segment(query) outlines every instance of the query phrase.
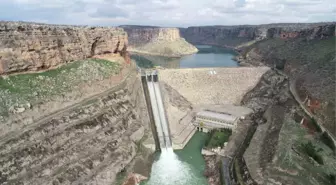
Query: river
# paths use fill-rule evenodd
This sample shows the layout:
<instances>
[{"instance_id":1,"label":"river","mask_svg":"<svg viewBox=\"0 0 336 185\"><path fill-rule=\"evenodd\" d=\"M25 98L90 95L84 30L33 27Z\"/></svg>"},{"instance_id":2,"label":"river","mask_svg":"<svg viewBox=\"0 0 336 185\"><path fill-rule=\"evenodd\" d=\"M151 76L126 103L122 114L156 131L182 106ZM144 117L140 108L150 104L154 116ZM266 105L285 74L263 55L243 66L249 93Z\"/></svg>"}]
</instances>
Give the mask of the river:
<instances>
[{"instance_id":1,"label":"river","mask_svg":"<svg viewBox=\"0 0 336 185\"><path fill-rule=\"evenodd\" d=\"M236 54L235 52L229 49L221 48L213 46L203 45L196 45L199 51L199 52L194 54L178 58L172 58L159 56L131 55L131 58L136 61L137 65L142 68L152 68L156 66L160 66L166 68L189 68L212 67L234 67L238 66L237 62L232 59Z\"/></svg>"},{"instance_id":2,"label":"river","mask_svg":"<svg viewBox=\"0 0 336 185\"><path fill-rule=\"evenodd\" d=\"M163 149L161 153L156 153L156 159L153 164L151 174L149 180L141 183L141 185L208 185L207 180L203 174L205 167L205 162L201 154L201 150L208 136L206 133L196 132L184 149L175 151Z\"/></svg>"}]
</instances>

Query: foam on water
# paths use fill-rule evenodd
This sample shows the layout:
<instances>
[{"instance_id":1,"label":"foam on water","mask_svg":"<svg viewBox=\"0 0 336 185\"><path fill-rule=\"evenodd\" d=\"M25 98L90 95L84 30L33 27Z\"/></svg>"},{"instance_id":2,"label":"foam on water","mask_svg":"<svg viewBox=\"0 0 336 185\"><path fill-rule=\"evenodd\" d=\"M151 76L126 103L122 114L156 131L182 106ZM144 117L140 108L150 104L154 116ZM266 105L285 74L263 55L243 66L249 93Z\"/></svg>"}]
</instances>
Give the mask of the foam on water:
<instances>
[{"instance_id":1,"label":"foam on water","mask_svg":"<svg viewBox=\"0 0 336 185\"><path fill-rule=\"evenodd\" d=\"M191 172L190 171L190 165L186 163L179 160L177 155L173 152L172 148L165 148L167 149L163 149L161 154L159 160L154 163L150 180L145 184L150 185L184 185L188 184L193 177Z\"/></svg>"},{"instance_id":2,"label":"foam on water","mask_svg":"<svg viewBox=\"0 0 336 185\"><path fill-rule=\"evenodd\" d=\"M155 161L152 166L152 170L148 180L140 183L143 185L208 185L207 179L203 175L205 165L204 160L201 154L201 150L208 135L204 133L195 133L195 134L188 143L183 150L179 150L175 151L170 147L167 148L163 147L161 152L158 157Z\"/></svg>"}]
</instances>

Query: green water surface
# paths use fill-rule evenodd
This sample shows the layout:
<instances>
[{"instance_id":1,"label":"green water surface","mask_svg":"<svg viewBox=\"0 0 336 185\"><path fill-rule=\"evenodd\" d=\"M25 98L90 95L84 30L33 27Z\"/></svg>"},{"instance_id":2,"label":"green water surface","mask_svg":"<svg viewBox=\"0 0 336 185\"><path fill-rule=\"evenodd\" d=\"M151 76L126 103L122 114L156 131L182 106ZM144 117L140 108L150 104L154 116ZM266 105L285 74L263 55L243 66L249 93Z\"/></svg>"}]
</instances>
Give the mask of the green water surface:
<instances>
[{"instance_id":1,"label":"green water surface","mask_svg":"<svg viewBox=\"0 0 336 185\"><path fill-rule=\"evenodd\" d=\"M205 162L201 154L201 150L204 145L206 140L209 136L205 133L200 132L196 132L192 138L182 150L177 150L173 152L163 150L162 152L158 153L152 167L151 175L148 181L142 182L141 185L208 185L207 180L203 174L205 167Z\"/></svg>"}]
</instances>

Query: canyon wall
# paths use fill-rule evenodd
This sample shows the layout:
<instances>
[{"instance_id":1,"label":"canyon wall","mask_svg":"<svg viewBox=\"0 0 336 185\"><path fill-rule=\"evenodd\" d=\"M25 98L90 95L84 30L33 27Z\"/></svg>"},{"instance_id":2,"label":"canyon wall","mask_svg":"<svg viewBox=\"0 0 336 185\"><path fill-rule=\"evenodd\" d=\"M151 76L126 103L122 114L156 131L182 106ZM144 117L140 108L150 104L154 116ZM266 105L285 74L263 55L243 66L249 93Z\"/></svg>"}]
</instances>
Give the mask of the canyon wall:
<instances>
[{"instance_id":1,"label":"canyon wall","mask_svg":"<svg viewBox=\"0 0 336 185\"><path fill-rule=\"evenodd\" d=\"M276 27L268 30L269 38L257 42L245 48L241 48L241 52L242 62L254 65L267 65L276 68L289 76L292 89L295 89L301 100L310 111L330 132L336 135L335 114L335 100L334 96L335 90L335 63L336 59L335 54L335 23L322 26L303 27L298 31L290 31L295 28L279 28L288 32L278 31Z\"/></svg>"},{"instance_id":2,"label":"canyon wall","mask_svg":"<svg viewBox=\"0 0 336 185\"><path fill-rule=\"evenodd\" d=\"M172 57L176 57L191 54L197 52L197 48L187 42L181 37L179 28L164 28L144 26L120 26L127 32L129 41L129 46L128 50L135 53L145 54L152 55L156 55Z\"/></svg>"},{"instance_id":3,"label":"canyon wall","mask_svg":"<svg viewBox=\"0 0 336 185\"><path fill-rule=\"evenodd\" d=\"M0 22L0 74L4 74L45 69L51 68L61 64L83 59L96 55L108 53L120 53L122 56L126 56L127 42L127 34L120 28L87 27L79 26L69 26L53 25L18 22Z\"/></svg>"},{"instance_id":4,"label":"canyon wall","mask_svg":"<svg viewBox=\"0 0 336 185\"><path fill-rule=\"evenodd\" d=\"M181 33L183 37L189 42L193 44L204 44L220 46L225 47L235 47L244 43L251 41L260 40L268 38L282 38L282 39L303 37L310 39L323 38L335 35L335 23L315 23L307 24L302 23L298 24L278 24L256 25L228 26L206 26L196 27L180 28Z\"/></svg>"},{"instance_id":5,"label":"canyon wall","mask_svg":"<svg viewBox=\"0 0 336 185\"><path fill-rule=\"evenodd\" d=\"M180 28L182 37L186 39L189 42L193 44L202 44L220 46L231 47L254 39L256 35L258 30L254 27L245 26L204 26L200 27L196 27Z\"/></svg>"},{"instance_id":6,"label":"canyon wall","mask_svg":"<svg viewBox=\"0 0 336 185\"><path fill-rule=\"evenodd\" d=\"M77 106L61 113L55 113L48 115L49 119L44 119L30 123L14 122L10 123L18 128L12 131L7 130L0 134L0 184L94 184L109 185L114 184L118 173L125 170L138 153L140 139L145 135L152 138L149 126L149 120L146 105L140 80L137 76L134 70L130 77L121 84L114 87L113 91L110 91L102 96L81 103ZM144 169L144 166L134 166L134 168ZM144 162L139 164L146 164L147 159ZM144 151L143 147L140 151Z\"/></svg>"}]
</instances>

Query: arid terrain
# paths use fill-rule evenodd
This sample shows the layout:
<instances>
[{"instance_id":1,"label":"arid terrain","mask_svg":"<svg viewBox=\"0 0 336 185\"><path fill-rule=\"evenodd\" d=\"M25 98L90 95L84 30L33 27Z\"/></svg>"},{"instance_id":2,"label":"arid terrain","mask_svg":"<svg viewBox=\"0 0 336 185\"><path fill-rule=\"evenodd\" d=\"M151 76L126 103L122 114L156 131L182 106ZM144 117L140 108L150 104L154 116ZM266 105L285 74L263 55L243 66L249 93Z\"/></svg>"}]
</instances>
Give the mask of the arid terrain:
<instances>
[{"instance_id":1,"label":"arid terrain","mask_svg":"<svg viewBox=\"0 0 336 185\"><path fill-rule=\"evenodd\" d=\"M204 173L210 185L229 184L281 184L332 185L336 183L335 110L335 23L289 24L273 24L249 26L206 26L182 28L166 28L142 26L99 27L56 25L0 21L0 184L80 184L133 185L149 177L156 143L155 127L151 122L150 109L146 100L139 69L130 58L130 52L148 55L175 57L197 53L197 48L191 44L200 44L230 48L239 54L235 58L241 66L225 68L171 69L159 69L159 76L165 110L171 126L173 145L180 149L184 147L194 132L192 111L199 110L238 106L245 108L246 116L240 118L228 141L218 155L205 158L206 169Z\"/></svg>"}]
</instances>

